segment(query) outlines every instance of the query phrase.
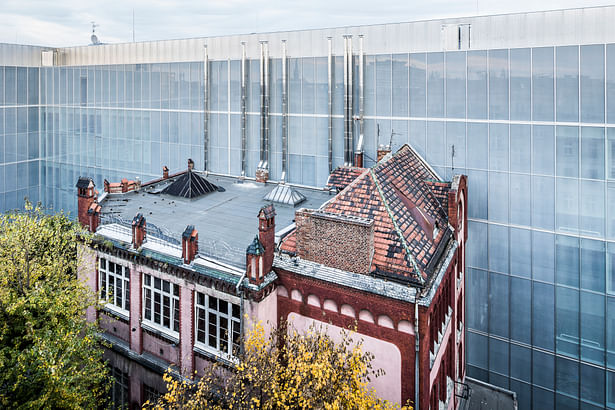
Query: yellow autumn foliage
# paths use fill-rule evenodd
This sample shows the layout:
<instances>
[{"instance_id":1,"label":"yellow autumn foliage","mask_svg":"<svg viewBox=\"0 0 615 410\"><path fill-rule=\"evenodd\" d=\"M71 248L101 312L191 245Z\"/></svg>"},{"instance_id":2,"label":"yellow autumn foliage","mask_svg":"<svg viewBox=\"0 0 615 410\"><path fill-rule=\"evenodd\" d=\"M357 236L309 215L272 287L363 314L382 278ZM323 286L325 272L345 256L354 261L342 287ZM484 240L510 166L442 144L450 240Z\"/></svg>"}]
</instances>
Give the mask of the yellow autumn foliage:
<instances>
[{"instance_id":1,"label":"yellow autumn foliage","mask_svg":"<svg viewBox=\"0 0 615 410\"><path fill-rule=\"evenodd\" d=\"M338 344L319 327L312 326L304 334L283 325L273 330L268 337L261 323L255 325L244 340L243 351L230 360L232 366L217 363L208 368L199 380L180 379L169 370L164 377L168 390L156 404L146 403L145 408L166 409L339 409L391 409L400 407L377 397L374 391L368 387L369 379L382 375L384 371L372 369L373 354L363 351L362 340L353 340L354 332L343 331Z\"/></svg>"}]
</instances>

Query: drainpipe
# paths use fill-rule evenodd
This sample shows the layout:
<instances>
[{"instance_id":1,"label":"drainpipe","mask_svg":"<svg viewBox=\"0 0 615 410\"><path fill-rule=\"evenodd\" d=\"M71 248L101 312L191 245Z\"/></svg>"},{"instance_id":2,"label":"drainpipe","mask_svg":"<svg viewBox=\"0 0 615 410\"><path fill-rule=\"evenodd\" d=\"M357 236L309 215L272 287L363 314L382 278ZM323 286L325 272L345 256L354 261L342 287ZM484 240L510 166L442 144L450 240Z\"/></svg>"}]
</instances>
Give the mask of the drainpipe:
<instances>
[{"instance_id":1,"label":"drainpipe","mask_svg":"<svg viewBox=\"0 0 615 410\"><path fill-rule=\"evenodd\" d=\"M268 43L266 40L264 43L264 89L265 87L264 96L264 151L263 155L264 163L263 168L269 170L269 102L269 92L270 94L269 85L269 50Z\"/></svg>"},{"instance_id":2,"label":"drainpipe","mask_svg":"<svg viewBox=\"0 0 615 410\"><path fill-rule=\"evenodd\" d=\"M260 160L258 166L259 170L263 168L264 160L264 145L265 123L265 115L264 113L265 105L264 74L264 41L260 41Z\"/></svg>"},{"instance_id":3,"label":"drainpipe","mask_svg":"<svg viewBox=\"0 0 615 410\"><path fill-rule=\"evenodd\" d=\"M247 270L241 276L239 281L236 286L236 293L240 293L240 353L243 354L244 352L244 345L243 341L244 337L244 299L243 282L247 274Z\"/></svg>"},{"instance_id":4,"label":"drainpipe","mask_svg":"<svg viewBox=\"0 0 615 410\"><path fill-rule=\"evenodd\" d=\"M363 147L362 145L364 138L364 48L363 50L364 36L359 34L359 49L360 47L359 56L359 137L360 143L358 149L359 153L363 151Z\"/></svg>"},{"instance_id":5,"label":"drainpipe","mask_svg":"<svg viewBox=\"0 0 615 410\"><path fill-rule=\"evenodd\" d=\"M333 146L333 85L332 77L333 75L333 67L332 44L332 37L327 37L328 43L328 59L327 63L328 73L328 153L329 173L333 172L333 152L332 154Z\"/></svg>"},{"instance_id":6,"label":"drainpipe","mask_svg":"<svg viewBox=\"0 0 615 410\"><path fill-rule=\"evenodd\" d=\"M246 42L241 42L242 51L241 66L241 176L245 177L247 170L247 136L246 132L247 128L246 99Z\"/></svg>"},{"instance_id":7,"label":"drainpipe","mask_svg":"<svg viewBox=\"0 0 615 410\"><path fill-rule=\"evenodd\" d=\"M348 115L347 119L348 123L348 164L352 167L353 161L354 130L353 123L353 78L353 64L352 41L352 35L348 35L348 78L349 82L348 87Z\"/></svg>"},{"instance_id":8,"label":"drainpipe","mask_svg":"<svg viewBox=\"0 0 615 410\"><path fill-rule=\"evenodd\" d=\"M348 143L349 125L348 121L349 111L349 94L348 92L349 88L348 86L350 73L349 72L349 65L348 40L349 36L344 34L344 72L343 70L344 76L344 165L349 167L349 154Z\"/></svg>"},{"instance_id":9,"label":"drainpipe","mask_svg":"<svg viewBox=\"0 0 615 410\"><path fill-rule=\"evenodd\" d=\"M418 296L415 292L415 406L415 410L420 410L420 396L419 391L420 387L419 376L419 358L420 348L419 325L418 300Z\"/></svg>"},{"instance_id":10,"label":"drainpipe","mask_svg":"<svg viewBox=\"0 0 615 410\"><path fill-rule=\"evenodd\" d=\"M203 136L204 140L204 170L207 171L208 169L208 144L209 140L208 129L208 118L209 114L208 99L208 57L207 46L205 43L204 48L204 54L203 58L204 68L203 72L204 92L203 98L204 98L204 118L203 122L204 128Z\"/></svg>"},{"instance_id":11,"label":"drainpipe","mask_svg":"<svg viewBox=\"0 0 615 410\"><path fill-rule=\"evenodd\" d=\"M287 55L286 40L282 40L282 170L281 179L282 183L285 183L287 166L288 122L288 112L287 89Z\"/></svg>"}]
</instances>

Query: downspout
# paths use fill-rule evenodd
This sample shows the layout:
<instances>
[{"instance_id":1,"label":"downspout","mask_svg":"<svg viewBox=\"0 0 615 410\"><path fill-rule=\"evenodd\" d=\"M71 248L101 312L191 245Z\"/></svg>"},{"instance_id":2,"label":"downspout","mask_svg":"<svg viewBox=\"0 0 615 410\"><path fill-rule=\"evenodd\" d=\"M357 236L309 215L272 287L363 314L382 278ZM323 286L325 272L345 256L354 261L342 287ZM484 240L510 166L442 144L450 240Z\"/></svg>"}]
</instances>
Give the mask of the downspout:
<instances>
[{"instance_id":1,"label":"downspout","mask_svg":"<svg viewBox=\"0 0 615 410\"><path fill-rule=\"evenodd\" d=\"M327 37L328 43L328 62L327 66L328 70L328 152L329 174L333 171L333 105L333 72L332 41L332 37Z\"/></svg>"},{"instance_id":2,"label":"downspout","mask_svg":"<svg viewBox=\"0 0 615 410\"><path fill-rule=\"evenodd\" d=\"M246 131L247 133L246 95L246 42L241 42L242 49L241 68L241 177L245 177L247 170L247 138Z\"/></svg>"},{"instance_id":3,"label":"downspout","mask_svg":"<svg viewBox=\"0 0 615 410\"><path fill-rule=\"evenodd\" d=\"M353 114L353 65L352 40L352 35L348 35L348 78L349 82L348 87L348 118L347 116L348 124L348 163L351 167L354 159L353 156L354 137Z\"/></svg>"},{"instance_id":4,"label":"downspout","mask_svg":"<svg viewBox=\"0 0 615 410\"><path fill-rule=\"evenodd\" d=\"M360 46L359 55L359 141L357 147L357 153L363 153L364 133L364 53L363 44L364 36L359 34L359 48Z\"/></svg>"},{"instance_id":5,"label":"downspout","mask_svg":"<svg viewBox=\"0 0 615 410\"><path fill-rule=\"evenodd\" d=\"M264 160L264 145L265 123L265 117L264 112L265 104L264 97L265 93L264 86L264 41L260 41L260 145L259 149L260 153L260 160L258 166L259 170L263 168Z\"/></svg>"},{"instance_id":6,"label":"downspout","mask_svg":"<svg viewBox=\"0 0 615 410\"><path fill-rule=\"evenodd\" d=\"M240 353L243 354L244 352L244 342L243 344L244 336L244 299L243 282L247 274L247 270L241 276L239 281L236 286L236 293L239 293L240 297Z\"/></svg>"},{"instance_id":7,"label":"downspout","mask_svg":"<svg viewBox=\"0 0 615 410\"><path fill-rule=\"evenodd\" d=\"M419 376L419 362L420 344L419 327L418 304L418 289L415 294L415 357L415 403L414 410L420 410L420 396L419 391L420 387Z\"/></svg>"},{"instance_id":8,"label":"downspout","mask_svg":"<svg viewBox=\"0 0 615 410\"><path fill-rule=\"evenodd\" d=\"M344 157L344 165L347 166L348 158L347 142L348 126L347 115L348 117L348 85L347 87L348 80L348 41L346 36L344 36L344 51L343 62L344 66L343 71L344 93Z\"/></svg>"},{"instance_id":9,"label":"downspout","mask_svg":"<svg viewBox=\"0 0 615 410\"><path fill-rule=\"evenodd\" d=\"M288 140L288 117L287 84L287 55L286 40L282 40L282 169L281 180L284 184L286 179L287 162Z\"/></svg>"},{"instance_id":10,"label":"downspout","mask_svg":"<svg viewBox=\"0 0 615 410\"><path fill-rule=\"evenodd\" d=\"M204 130L203 128L204 156L204 171L208 171L208 145L209 141L208 126L208 118L209 114L208 97L208 55L207 46L205 43L204 48L204 54L203 59L204 67L203 71L204 93L203 97L204 99L204 116L203 122Z\"/></svg>"},{"instance_id":11,"label":"downspout","mask_svg":"<svg viewBox=\"0 0 615 410\"><path fill-rule=\"evenodd\" d=\"M267 170L269 169L269 92L270 94L269 85L269 50L268 43L266 40L264 43L264 52L265 50L264 59L264 120L264 151L263 155L264 163L263 168Z\"/></svg>"}]
</instances>

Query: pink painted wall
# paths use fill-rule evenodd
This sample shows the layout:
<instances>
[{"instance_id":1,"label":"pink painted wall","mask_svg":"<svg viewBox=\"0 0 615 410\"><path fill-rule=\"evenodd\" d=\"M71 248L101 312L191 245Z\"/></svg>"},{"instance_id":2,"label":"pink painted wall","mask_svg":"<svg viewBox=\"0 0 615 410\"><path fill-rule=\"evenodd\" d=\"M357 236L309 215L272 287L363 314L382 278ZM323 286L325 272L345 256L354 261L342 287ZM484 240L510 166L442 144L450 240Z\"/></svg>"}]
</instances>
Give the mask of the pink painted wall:
<instances>
[{"instance_id":1,"label":"pink painted wall","mask_svg":"<svg viewBox=\"0 0 615 410\"><path fill-rule=\"evenodd\" d=\"M352 338L356 340L363 339L363 349L374 354L374 358L372 364L374 370L381 369L385 370L385 375L375 378L369 383L369 387L374 389L379 397L383 398L397 404L401 404L401 353L395 345L364 334L357 334ZM305 332L313 324L320 326L322 325L326 332L334 341L339 342L341 339L340 333L342 328L334 325L314 320L296 313L290 313L287 320L300 332Z\"/></svg>"},{"instance_id":2,"label":"pink painted wall","mask_svg":"<svg viewBox=\"0 0 615 410\"><path fill-rule=\"evenodd\" d=\"M140 272L136 270L136 264L129 264L130 272L130 296L131 294L130 303L130 325L131 329L135 329L135 331L131 333L130 346L132 350L139 354L141 354L143 350L142 341L142 330L140 322L142 307L141 308L142 300L142 292L141 285L142 277Z\"/></svg>"},{"instance_id":3,"label":"pink painted wall","mask_svg":"<svg viewBox=\"0 0 615 410\"><path fill-rule=\"evenodd\" d=\"M93 250L88 247L82 245L78 245L78 271L77 269L78 279L83 283L95 294L97 293L96 254ZM96 319L96 310L93 306L86 309L86 317L89 322L94 322Z\"/></svg>"},{"instance_id":4,"label":"pink painted wall","mask_svg":"<svg viewBox=\"0 0 615 410\"><path fill-rule=\"evenodd\" d=\"M258 303L250 300L244 299L244 313L247 314L248 318L245 324L244 334L247 334L252 328L254 324L260 322L265 330L265 337L268 337L270 332L273 327L277 326L278 322L277 309L277 289L270 294Z\"/></svg>"},{"instance_id":5,"label":"pink painted wall","mask_svg":"<svg viewBox=\"0 0 615 410\"><path fill-rule=\"evenodd\" d=\"M193 300L194 296L194 292L190 289L182 286L180 289L180 352L181 356L180 360L181 366L181 370L184 375L192 375L194 368L193 338L194 318Z\"/></svg>"},{"instance_id":6,"label":"pink painted wall","mask_svg":"<svg viewBox=\"0 0 615 410\"><path fill-rule=\"evenodd\" d=\"M100 327L105 330L109 334L119 338L127 342L131 341L130 340L130 326L126 323L116 319L104 313L101 313L99 319Z\"/></svg>"}]
</instances>

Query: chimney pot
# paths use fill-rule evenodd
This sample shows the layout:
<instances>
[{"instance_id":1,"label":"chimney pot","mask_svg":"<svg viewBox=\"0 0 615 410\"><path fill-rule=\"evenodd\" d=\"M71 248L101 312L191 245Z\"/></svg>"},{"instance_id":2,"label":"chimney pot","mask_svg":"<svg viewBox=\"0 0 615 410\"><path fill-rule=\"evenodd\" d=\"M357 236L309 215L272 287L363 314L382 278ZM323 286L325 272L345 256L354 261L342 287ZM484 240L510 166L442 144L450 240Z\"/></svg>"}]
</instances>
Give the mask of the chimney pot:
<instances>
[{"instance_id":1,"label":"chimney pot","mask_svg":"<svg viewBox=\"0 0 615 410\"><path fill-rule=\"evenodd\" d=\"M194 168L194 162L193 160L189 158L188 161L188 170L192 171Z\"/></svg>"},{"instance_id":2,"label":"chimney pot","mask_svg":"<svg viewBox=\"0 0 615 410\"><path fill-rule=\"evenodd\" d=\"M198 232L193 225L188 225L182 235L182 257L185 264L190 264L195 258L198 251Z\"/></svg>"},{"instance_id":3,"label":"chimney pot","mask_svg":"<svg viewBox=\"0 0 615 410\"><path fill-rule=\"evenodd\" d=\"M164 166L163 167L163 179L168 179L169 177L169 169L166 165Z\"/></svg>"},{"instance_id":4,"label":"chimney pot","mask_svg":"<svg viewBox=\"0 0 615 410\"><path fill-rule=\"evenodd\" d=\"M132 244L135 250L141 247L146 237L146 220L142 213L138 213L133 219L132 224Z\"/></svg>"}]
</instances>

